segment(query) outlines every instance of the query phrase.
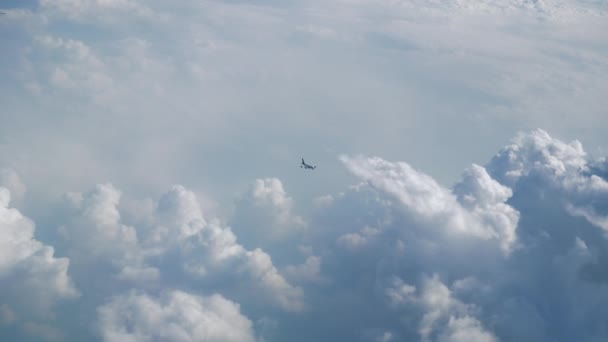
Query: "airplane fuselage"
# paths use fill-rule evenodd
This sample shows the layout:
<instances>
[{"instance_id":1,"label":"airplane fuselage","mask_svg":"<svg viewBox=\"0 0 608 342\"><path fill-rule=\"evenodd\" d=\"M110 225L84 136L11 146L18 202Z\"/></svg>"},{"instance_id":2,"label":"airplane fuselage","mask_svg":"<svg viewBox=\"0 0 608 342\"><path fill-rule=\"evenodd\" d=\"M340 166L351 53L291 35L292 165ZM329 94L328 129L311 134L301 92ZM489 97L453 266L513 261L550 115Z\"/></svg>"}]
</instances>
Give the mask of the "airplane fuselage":
<instances>
[{"instance_id":1,"label":"airplane fuselage","mask_svg":"<svg viewBox=\"0 0 608 342\"><path fill-rule=\"evenodd\" d=\"M300 166L300 167L306 169L310 169L312 170L316 168L316 166L308 165L310 164L305 163L304 159L303 158Z\"/></svg>"}]
</instances>

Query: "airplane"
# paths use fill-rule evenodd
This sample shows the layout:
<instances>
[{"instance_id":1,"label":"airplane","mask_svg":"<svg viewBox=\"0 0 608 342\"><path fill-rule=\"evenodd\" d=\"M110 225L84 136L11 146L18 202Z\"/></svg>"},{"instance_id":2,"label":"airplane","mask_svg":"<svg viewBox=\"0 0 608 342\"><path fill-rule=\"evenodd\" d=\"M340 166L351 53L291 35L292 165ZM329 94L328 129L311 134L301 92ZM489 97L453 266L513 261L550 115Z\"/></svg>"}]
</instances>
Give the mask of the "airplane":
<instances>
[{"instance_id":1,"label":"airplane","mask_svg":"<svg viewBox=\"0 0 608 342\"><path fill-rule=\"evenodd\" d=\"M303 158L302 159L301 163L300 168L309 169L313 170L314 169L317 167L315 166L310 165L306 163L305 162Z\"/></svg>"}]
</instances>

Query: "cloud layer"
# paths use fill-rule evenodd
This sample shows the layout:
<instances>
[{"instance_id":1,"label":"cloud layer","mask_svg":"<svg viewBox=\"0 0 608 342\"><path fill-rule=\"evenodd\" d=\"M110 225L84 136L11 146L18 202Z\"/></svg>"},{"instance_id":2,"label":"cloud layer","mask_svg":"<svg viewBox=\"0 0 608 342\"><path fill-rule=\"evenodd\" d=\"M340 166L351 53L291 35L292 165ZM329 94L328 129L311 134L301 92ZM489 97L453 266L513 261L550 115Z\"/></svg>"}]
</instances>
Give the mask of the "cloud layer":
<instances>
[{"instance_id":1,"label":"cloud layer","mask_svg":"<svg viewBox=\"0 0 608 342\"><path fill-rule=\"evenodd\" d=\"M251 179L279 176L268 171L306 154L325 165L334 163L335 153L364 153L411 161L443 183L452 182L468 162L491 154L517 131L541 126L561 136L581 137L593 154L607 148L605 114L608 62L605 52L606 8L601 2L516 0L498 3L482 0L429 2L425 1L321 1L255 2L222 1L169 4L163 1L33 1L21 8L3 8L0 32L6 38L0 70L0 99L4 105L0 162L17 170L25 183L49 199L69 189L83 189L108 179L135 197L148 197L165 190L175 183L187 184L224 204ZM334 191L346 185L342 174L330 168L331 178L317 180ZM314 197L313 188L299 187L292 190ZM296 182L295 175L281 181Z\"/></svg>"},{"instance_id":2,"label":"cloud layer","mask_svg":"<svg viewBox=\"0 0 608 342\"><path fill-rule=\"evenodd\" d=\"M608 9L602 1L552 0L379 1L375 0L249 1L34 0L5 2L0 9L0 173L0 340L20 341L59 340L302 341L603 341L607 338L608 180L607 139L608 75ZM319 168L304 173L293 163L309 158Z\"/></svg>"},{"instance_id":3,"label":"cloud layer","mask_svg":"<svg viewBox=\"0 0 608 342\"><path fill-rule=\"evenodd\" d=\"M3 252L0 275L3 285L0 313L3 336L24 339L46 338L58 340L84 336L106 340L144 341L152 339L189 341L330 340L390 341L395 340L452 341L567 340L601 341L606 335L604 320L608 295L606 288L608 189L605 159L589 159L579 141L565 143L540 130L519 134L484 166L473 164L452 188L445 188L427 175L404 162L392 162L376 157L341 155L342 164L360 183L318 199L316 209L307 219L293 213L296 206L279 179L258 179L244 196L238 199L230 221L259 232L293 228L294 236L250 234L269 249L243 247L232 229L217 219L204 217L197 195L180 185L174 186L155 201L141 200L128 204L122 202L122 193L110 184L101 184L86 193L69 193L64 197L62 223L55 228L57 247L63 257L56 257L53 248L35 239L33 222L10 206L10 190L0 187ZM74 309L82 312L86 328L72 326L69 318Z\"/></svg>"}]
</instances>

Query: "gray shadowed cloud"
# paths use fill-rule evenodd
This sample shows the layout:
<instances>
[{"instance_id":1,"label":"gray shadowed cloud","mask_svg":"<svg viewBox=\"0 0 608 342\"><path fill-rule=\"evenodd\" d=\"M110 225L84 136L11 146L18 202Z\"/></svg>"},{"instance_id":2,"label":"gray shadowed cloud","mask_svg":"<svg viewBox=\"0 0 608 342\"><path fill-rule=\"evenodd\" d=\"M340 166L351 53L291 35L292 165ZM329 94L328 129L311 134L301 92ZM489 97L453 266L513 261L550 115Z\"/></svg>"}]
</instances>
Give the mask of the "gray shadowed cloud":
<instances>
[{"instance_id":1,"label":"gray shadowed cloud","mask_svg":"<svg viewBox=\"0 0 608 342\"><path fill-rule=\"evenodd\" d=\"M215 1L207 2L44 0L0 3L0 104L0 340L54 340L381 341L602 341L607 338L608 172L605 110L608 106L607 6L603 1L419 1ZM297 166L301 157L320 167L304 174Z\"/></svg>"},{"instance_id":2,"label":"gray shadowed cloud","mask_svg":"<svg viewBox=\"0 0 608 342\"><path fill-rule=\"evenodd\" d=\"M360 336L366 335L363 327L388 332L403 339L440 340L600 340L607 335L602 318L605 314L602 304L608 299L601 265L605 265L607 247L605 229L602 224L608 215L604 204L608 191L607 182L589 170L590 160L578 141L565 143L539 130L517 136L485 166L473 165L452 189L443 188L430 177L404 163L393 163L378 158L342 156L345 166L365 182L335 197L310 223L318 229L316 246L326 246L320 254L324 261L321 273L329 276L332 285L317 293L317 315L350 317L348 326L361 326ZM337 337L357 339L356 333L333 327ZM352 310L369 314L347 315Z\"/></svg>"},{"instance_id":3,"label":"gray shadowed cloud","mask_svg":"<svg viewBox=\"0 0 608 342\"><path fill-rule=\"evenodd\" d=\"M256 180L237 204L229 220L258 231L293 228L296 236L279 236L279 241L293 249L290 255L275 245L277 237L268 236L268 250L244 247L230 227L215 218L206 218L195 193L178 184L152 202L143 199L139 205L123 204L122 193L110 184L102 184L85 193L69 193L64 200L69 208L56 232L60 258L53 257L53 248L34 239L33 223L9 206L10 192L3 187L3 232L26 238L10 240L4 276L9 284L18 279L29 286L3 289L8 296L0 308L4 336L44 336L57 339L73 336L96 336L104 340L166 338L189 341L203 335L219 341L244 340L385 340L460 341L541 340L601 340L606 334L603 322L608 295L604 271L607 258L606 228L608 184L602 176L604 161L590 159L579 141L566 143L541 130L519 134L484 166L473 164L452 188L442 186L430 176L404 162L392 162L376 157L342 155L339 160L360 182L338 193L320 197L312 215L303 218L292 213L296 205L277 178ZM74 309L81 312L87 328L71 326L69 318ZM238 322L238 329L224 329L230 322ZM34 302L29 294L32 290L39 296Z\"/></svg>"}]
</instances>

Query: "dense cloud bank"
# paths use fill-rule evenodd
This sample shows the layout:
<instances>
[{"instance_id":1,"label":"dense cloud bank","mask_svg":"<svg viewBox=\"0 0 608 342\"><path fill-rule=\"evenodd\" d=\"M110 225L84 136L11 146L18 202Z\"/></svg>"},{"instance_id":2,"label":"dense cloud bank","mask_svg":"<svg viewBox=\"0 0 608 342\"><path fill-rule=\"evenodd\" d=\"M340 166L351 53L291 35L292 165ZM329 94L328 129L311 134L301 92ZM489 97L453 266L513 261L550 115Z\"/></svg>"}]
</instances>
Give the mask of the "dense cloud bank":
<instances>
[{"instance_id":1,"label":"dense cloud bank","mask_svg":"<svg viewBox=\"0 0 608 342\"><path fill-rule=\"evenodd\" d=\"M608 162L604 156L607 143L608 8L603 0L460 0L456 1L300 0L279 1L29 0L0 2L0 341L182 340L245 341L606 341L608 201L607 196ZM499 150L518 131L526 131L540 126L560 137L580 137L584 143L565 143L541 130L523 133ZM293 164L304 157L320 167L308 173Z\"/></svg>"},{"instance_id":2,"label":"dense cloud bank","mask_svg":"<svg viewBox=\"0 0 608 342\"><path fill-rule=\"evenodd\" d=\"M310 217L297 216L297 201L290 197L278 178L259 179L236 203L231 219L253 247L244 247L231 228L219 220L205 217L194 193L177 184L155 201L143 200L138 205L121 203L122 193L110 184L100 184L87 192L64 195L62 224L56 227L57 250L36 239L34 223L11 206L9 189L0 187L0 284L0 336L19 340L89 338L132 341L164 340L179 341L332 341L336 340L385 341L411 340L432 341L519 341L523 340L600 341L607 337L608 278L606 271L608 256L608 185L605 159L589 159L579 142L565 143L540 130L518 135L484 166L472 165L451 189L404 162L390 162L377 157L340 156L342 163L360 182L339 193L320 196ZM17 175L12 172L6 185L26 192Z\"/></svg>"},{"instance_id":3,"label":"dense cloud bank","mask_svg":"<svg viewBox=\"0 0 608 342\"><path fill-rule=\"evenodd\" d=\"M204 192L219 203L227 203L253 179L274 176L290 186L291 195L315 197L318 191L314 186L296 186L299 175L288 172L294 159L308 156L323 166L333 164L313 183L334 193L345 186L344 173L334 166L336 153L363 153L411 163L445 183L452 183L469 161L491 154L517 131L541 126L559 135L583 138L590 152L607 148L605 110L608 106L608 60L606 38L608 9L604 0L478 0L438 1L416 0L390 1L367 0L209 1L112 0L13 0L0 2L0 36L3 40L0 68L0 164L17 170L25 185L39 192L32 204L41 208L67 190L84 191L96 183L110 181L134 198L158 195L176 182ZM267 228L280 242L282 218ZM21 196L18 183L10 191L17 205ZM243 244L248 247L250 238L243 235ZM203 206L214 206L200 196ZM288 200L280 210L289 210Z\"/></svg>"}]
</instances>

